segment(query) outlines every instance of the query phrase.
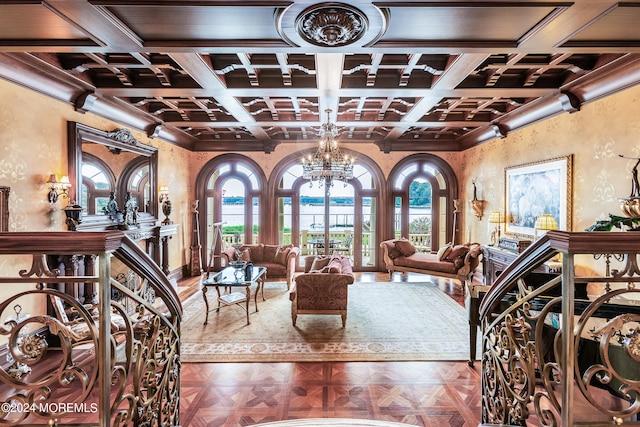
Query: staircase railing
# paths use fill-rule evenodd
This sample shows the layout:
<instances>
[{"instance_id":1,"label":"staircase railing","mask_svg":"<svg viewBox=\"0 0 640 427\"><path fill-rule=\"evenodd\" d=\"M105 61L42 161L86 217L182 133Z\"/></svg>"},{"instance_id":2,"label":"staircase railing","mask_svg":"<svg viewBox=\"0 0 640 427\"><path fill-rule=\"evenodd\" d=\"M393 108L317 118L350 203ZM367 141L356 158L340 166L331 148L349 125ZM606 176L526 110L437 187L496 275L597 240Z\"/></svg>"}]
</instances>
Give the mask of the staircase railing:
<instances>
[{"instance_id":1,"label":"staircase railing","mask_svg":"<svg viewBox=\"0 0 640 427\"><path fill-rule=\"evenodd\" d=\"M482 301L480 308L482 331L482 425L524 425L563 426L586 425L594 426L615 424L637 425L640 412L640 289L636 286L640 279L638 255L640 251L640 234L632 232L596 233L550 232L529 247L499 276ZM562 274L558 276L532 273L538 266L557 257L562 257Z\"/></svg>"},{"instance_id":2,"label":"staircase railing","mask_svg":"<svg viewBox=\"0 0 640 427\"><path fill-rule=\"evenodd\" d=\"M50 425L61 424L113 426L125 425L172 426L179 424L180 357L179 344L182 309L176 293L162 271L140 247L121 232L104 232L0 233L0 284L4 298L0 305L0 339L4 338L4 353L0 363L0 423L8 425ZM50 267L50 259L65 255L76 260L86 257L97 260L97 272L81 268L73 274ZM80 287L97 291L92 305L80 300L67 290ZM51 307L45 308L49 301L63 310L58 316ZM28 307L36 310L33 314L26 314Z\"/></svg>"}]
</instances>

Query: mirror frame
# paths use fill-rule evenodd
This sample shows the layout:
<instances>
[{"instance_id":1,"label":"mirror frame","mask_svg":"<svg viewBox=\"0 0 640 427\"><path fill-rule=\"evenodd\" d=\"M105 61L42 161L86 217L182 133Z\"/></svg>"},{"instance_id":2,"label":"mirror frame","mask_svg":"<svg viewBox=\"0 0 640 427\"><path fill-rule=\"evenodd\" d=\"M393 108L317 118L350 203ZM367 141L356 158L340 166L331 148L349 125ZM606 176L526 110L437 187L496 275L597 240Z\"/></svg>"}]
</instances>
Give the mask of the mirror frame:
<instances>
[{"instance_id":1,"label":"mirror frame","mask_svg":"<svg viewBox=\"0 0 640 427\"><path fill-rule=\"evenodd\" d=\"M68 121L68 172L71 185L69 192L69 204L77 203L82 190L82 144L86 142L95 143L138 154L149 158L149 183L150 189L149 212L139 212L138 221L141 227L155 225L158 220L158 149L141 143L132 136L129 130L123 128L112 131L102 131L76 122ZM77 226L78 230L85 229L105 229L112 226L116 223L104 215L82 215L82 222Z\"/></svg>"}]
</instances>

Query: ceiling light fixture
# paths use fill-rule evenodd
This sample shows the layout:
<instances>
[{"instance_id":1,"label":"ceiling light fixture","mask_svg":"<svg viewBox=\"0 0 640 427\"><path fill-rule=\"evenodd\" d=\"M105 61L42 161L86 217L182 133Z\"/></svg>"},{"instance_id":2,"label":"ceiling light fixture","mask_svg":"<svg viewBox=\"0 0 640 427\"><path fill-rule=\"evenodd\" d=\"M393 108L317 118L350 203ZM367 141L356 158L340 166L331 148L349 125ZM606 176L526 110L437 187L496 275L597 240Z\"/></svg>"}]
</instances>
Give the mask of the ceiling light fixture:
<instances>
[{"instance_id":1,"label":"ceiling light fixture","mask_svg":"<svg viewBox=\"0 0 640 427\"><path fill-rule=\"evenodd\" d=\"M329 195L330 189L333 185L335 180L343 181L345 186L353 177L354 157L346 156L340 151L336 137L338 133L337 126L329 121L329 116L332 110L327 109L327 122L322 125L319 146L315 154L302 158L303 174L303 178L311 181L309 186L313 186L313 181L318 181L320 187L325 186L327 195Z\"/></svg>"}]
</instances>

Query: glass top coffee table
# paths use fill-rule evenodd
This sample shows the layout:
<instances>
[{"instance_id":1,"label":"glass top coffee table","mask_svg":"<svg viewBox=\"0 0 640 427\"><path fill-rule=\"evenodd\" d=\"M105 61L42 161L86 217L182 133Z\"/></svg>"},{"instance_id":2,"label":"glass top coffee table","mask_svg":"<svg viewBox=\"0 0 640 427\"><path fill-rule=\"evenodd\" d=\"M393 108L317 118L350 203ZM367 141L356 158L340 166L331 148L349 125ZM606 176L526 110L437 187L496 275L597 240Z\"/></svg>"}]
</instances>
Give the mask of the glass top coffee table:
<instances>
[{"instance_id":1,"label":"glass top coffee table","mask_svg":"<svg viewBox=\"0 0 640 427\"><path fill-rule=\"evenodd\" d=\"M239 272L239 269L232 267L227 267L219 272L212 275L205 273L202 283L202 290L206 308L206 314L204 325L208 324L208 318L209 312L214 310L209 308L209 303L207 297L207 292L208 288L212 287L216 288L218 305L215 309L217 312L222 306L237 305L243 308L246 312L247 324L250 324L249 311L249 305L251 293L251 287L255 282L256 286L254 300L256 311L258 311L257 299L259 290L261 291L263 301L265 301L264 292L264 282L266 278L266 267L254 266L251 277L247 281L244 275L244 271ZM233 288L244 288L244 292L238 291L233 292Z\"/></svg>"}]
</instances>

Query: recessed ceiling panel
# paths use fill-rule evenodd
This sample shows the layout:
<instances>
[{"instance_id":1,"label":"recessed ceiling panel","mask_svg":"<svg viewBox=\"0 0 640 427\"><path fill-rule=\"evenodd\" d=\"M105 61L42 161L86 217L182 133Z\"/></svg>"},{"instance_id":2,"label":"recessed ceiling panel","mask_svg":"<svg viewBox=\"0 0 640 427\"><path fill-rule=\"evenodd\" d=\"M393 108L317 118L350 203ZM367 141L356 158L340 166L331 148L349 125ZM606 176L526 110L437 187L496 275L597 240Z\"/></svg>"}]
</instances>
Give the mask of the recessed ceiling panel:
<instances>
[{"instance_id":1,"label":"recessed ceiling panel","mask_svg":"<svg viewBox=\"0 0 640 427\"><path fill-rule=\"evenodd\" d=\"M579 45L587 43L592 44L595 42L603 46L627 46L631 45L636 46L640 45L640 31L638 28L638 22L640 22L640 3L634 3L632 4L620 4L616 7L609 9L610 10L583 28L571 37L564 45L567 46Z\"/></svg>"},{"instance_id":2,"label":"recessed ceiling panel","mask_svg":"<svg viewBox=\"0 0 640 427\"><path fill-rule=\"evenodd\" d=\"M9 41L13 44L19 43L23 45L30 44L47 45L56 44L75 45L82 44L96 46L95 42L91 41L91 36L40 3L34 4L0 4L0 45L7 44L3 41Z\"/></svg>"},{"instance_id":3,"label":"recessed ceiling panel","mask_svg":"<svg viewBox=\"0 0 640 427\"><path fill-rule=\"evenodd\" d=\"M152 2L148 5L121 5L110 7L107 9L145 41L154 40L231 40L280 39L274 24L275 7L258 5L251 7L245 7L240 14L237 7L225 6L206 6L199 2L196 6L185 3L179 5L159 4Z\"/></svg>"},{"instance_id":4,"label":"recessed ceiling panel","mask_svg":"<svg viewBox=\"0 0 640 427\"><path fill-rule=\"evenodd\" d=\"M552 5L548 4L537 6L516 7L502 6L486 6L481 4L477 6L461 5L442 6L436 5L431 6L427 3L422 3L418 6L393 7L393 3L389 2L385 6L389 7L391 17L388 29L380 41L403 40L440 41L479 41L517 41L541 21L555 9Z\"/></svg>"}]
</instances>

